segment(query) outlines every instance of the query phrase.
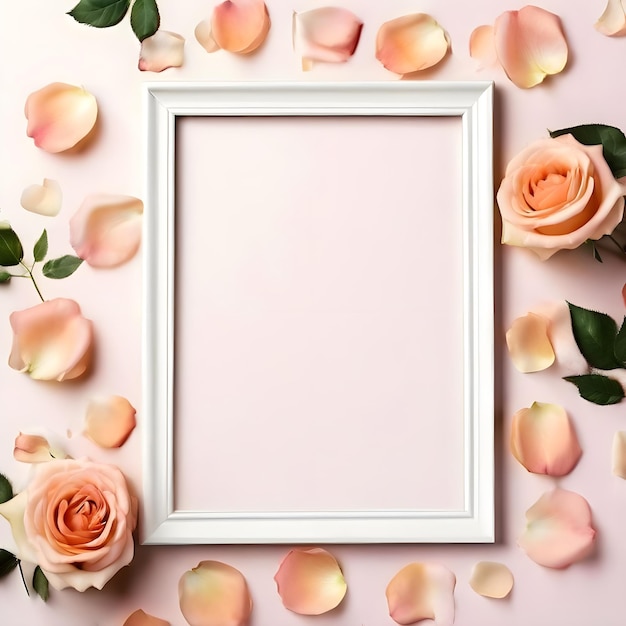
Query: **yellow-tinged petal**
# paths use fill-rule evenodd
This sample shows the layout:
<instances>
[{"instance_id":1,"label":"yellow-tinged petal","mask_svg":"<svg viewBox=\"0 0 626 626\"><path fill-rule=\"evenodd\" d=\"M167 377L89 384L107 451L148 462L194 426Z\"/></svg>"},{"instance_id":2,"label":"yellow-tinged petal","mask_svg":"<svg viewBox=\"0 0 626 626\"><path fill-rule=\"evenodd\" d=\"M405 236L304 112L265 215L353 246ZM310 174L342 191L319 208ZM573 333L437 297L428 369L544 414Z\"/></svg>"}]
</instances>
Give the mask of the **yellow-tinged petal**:
<instances>
[{"instance_id":1,"label":"yellow-tinged petal","mask_svg":"<svg viewBox=\"0 0 626 626\"><path fill-rule=\"evenodd\" d=\"M319 615L327 612L338 606L345 596L347 589L347 585L338 563L333 555L321 548L291 550L282 562L274 578L277 584L278 592L285 607L293 612L304 615Z\"/></svg>"},{"instance_id":2,"label":"yellow-tinged petal","mask_svg":"<svg viewBox=\"0 0 626 626\"><path fill-rule=\"evenodd\" d=\"M614 434L612 446L612 473L621 478L626 479L626 431L618 431Z\"/></svg>"},{"instance_id":3,"label":"yellow-tinged petal","mask_svg":"<svg viewBox=\"0 0 626 626\"><path fill-rule=\"evenodd\" d=\"M17 549L16 554L17 558L33 563L37 562L34 550L27 537L24 522L24 516L28 497L25 489L15 496L10 500L0 504L0 515L6 519L10 524L12 533Z\"/></svg>"},{"instance_id":4,"label":"yellow-tinged petal","mask_svg":"<svg viewBox=\"0 0 626 626\"><path fill-rule=\"evenodd\" d=\"M136 410L126 398L114 395L112 396L95 398L90 401L87 408L85 422L85 435L98 445L104 448L120 447L128 438L136 425Z\"/></svg>"},{"instance_id":5,"label":"yellow-tinged petal","mask_svg":"<svg viewBox=\"0 0 626 626\"><path fill-rule=\"evenodd\" d=\"M53 448L45 437L39 435L23 433L20 432L15 441L13 454L16 461L28 463L38 463L47 462L56 459L62 459L66 458L66 454L61 450Z\"/></svg>"},{"instance_id":6,"label":"yellow-tinged petal","mask_svg":"<svg viewBox=\"0 0 626 626\"><path fill-rule=\"evenodd\" d=\"M549 367L554 363L555 355L552 345L548 336L548 328L549 320L542 316L531 312L515 320L506 334L506 343L513 363L518 370L525 373L541 371Z\"/></svg>"},{"instance_id":7,"label":"yellow-tinged petal","mask_svg":"<svg viewBox=\"0 0 626 626\"><path fill-rule=\"evenodd\" d=\"M145 613L143 610L139 609L132 613L126 620L123 626L170 626L170 623L166 621Z\"/></svg>"},{"instance_id":8,"label":"yellow-tinged petal","mask_svg":"<svg viewBox=\"0 0 626 626\"><path fill-rule=\"evenodd\" d=\"M566 412L560 405L536 402L529 408L524 408L516 412L512 421L510 447L512 454L529 472L554 476L563 476L571 472L578 462L582 453L574 428Z\"/></svg>"},{"instance_id":9,"label":"yellow-tinged petal","mask_svg":"<svg viewBox=\"0 0 626 626\"><path fill-rule=\"evenodd\" d=\"M97 119L98 109L95 97L89 92L83 88L63 83L52 83L30 94L27 99L25 106L25 115L28 121L27 135L33 138L36 146L50 153L58 153L72 148L88 135L93 128Z\"/></svg>"},{"instance_id":10,"label":"yellow-tinged petal","mask_svg":"<svg viewBox=\"0 0 626 626\"><path fill-rule=\"evenodd\" d=\"M478 27L471 33L469 46L470 52L470 56L480 62L480 68L494 65L498 63L498 59L495 46L494 29L492 25L483 25Z\"/></svg>"},{"instance_id":11,"label":"yellow-tinged petal","mask_svg":"<svg viewBox=\"0 0 626 626\"><path fill-rule=\"evenodd\" d=\"M456 576L443 565L436 563L422 563L416 562L406 566L395 575L387 586L386 593L390 616L398 624L405 625L426 619L433 619L437 625L445 626L453 624L455 611L454 598L454 590L456 583Z\"/></svg>"},{"instance_id":12,"label":"yellow-tinged petal","mask_svg":"<svg viewBox=\"0 0 626 626\"><path fill-rule=\"evenodd\" d=\"M179 592L180 608L186 621L192 626L246 626L252 610L252 600L249 593L246 581L241 572L229 565L218 561L202 561L197 566L183 575L179 582Z\"/></svg>"},{"instance_id":13,"label":"yellow-tinged petal","mask_svg":"<svg viewBox=\"0 0 626 626\"><path fill-rule=\"evenodd\" d=\"M140 56L138 66L139 70L144 71L160 72L169 68L182 66L184 59L184 48L185 40L181 35L168 31L158 30L155 34L143 40L141 44Z\"/></svg>"},{"instance_id":14,"label":"yellow-tinged petal","mask_svg":"<svg viewBox=\"0 0 626 626\"><path fill-rule=\"evenodd\" d=\"M271 24L267 8L263 0L226 0L214 8L211 23L212 37L219 47L230 52L245 54L251 53L263 43L268 33Z\"/></svg>"},{"instance_id":15,"label":"yellow-tinged petal","mask_svg":"<svg viewBox=\"0 0 626 626\"><path fill-rule=\"evenodd\" d=\"M26 188L22 193L20 203L25 210L42 215L49 216L55 216L60 212L62 201L62 192L58 182L50 179L44 179L42 185L33 184Z\"/></svg>"},{"instance_id":16,"label":"yellow-tinged petal","mask_svg":"<svg viewBox=\"0 0 626 626\"><path fill-rule=\"evenodd\" d=\"M429 68L440 62L447 55L450 45L450 41L447 33L432 16L422 13L418 13L400 17L384 23L378 31L376 42L376 58L389 70L398 74L405 74Z\"/></svg>"},{"instance_id":17,"label":"yellow-tinged petal","mask_svg":"<svg viewBox=\"0 0 626 626\"><path fill-rule=\"evenodd\" d=\"M546 493L526 512L527 526L518 541L519 546L524 550L530 558L540 565L561 570L586 557L592 552L596 533L591 524L591 511L588 503L581 495L559 488Z\"/></svg>"},{"instance_id":18,"label":"yellow-tinged petal","mask_svg":"<svg viewBox=\"0 0 626 626\"><path fill-rule=\"evenodd\" d=\"M213 53L220 49L220 47L214 39L212 32L211 20L202 20L196 27L194 33L197 40L208 53Z\"/></svg>"},{"instance_id":19,"label":"yellow-tinged petal","mask_svg":"<svg viewBox=\"0 0 626 626\"><path fill-rule=\"evenodd\" d=\"M328 62L341 63L346 61L354 54L360 38L363 22L353 13L346 9L334 7L324 7L307 11L293 14L293 43L295 52L302 58L304 68L313 62Z\"/></svg>"},{"instance_id":20,"label":"yellow-tinged petal","mask_svg":"<svg viewBox=\"0 0 626 626\"><path fill-rule=\"evenodd\" d=\"M140 246L142 229L143 202L135 197L104 194L87 196L70 221L70 242L78 256L94 267L114 267L127 261L133 257Z\"/></svg>"},{"instance_id":21,"label":"yellow-tinged petal","mask_svg":"<svg viewBox=\"0 0 626 626\"><path fill-rule=\"evenodd\" d=\"M608 0L606 8L596 23L595 28L601 33L608 36L618 36L626 34L626 14L622 0Z\"/></svg>"},{"instance_id":22,"label":"yellow-tinged petal","mask_svg":"<svg viewBox=\"0 0 626 626\"><path fill-rule=\"evenodd\" d=\"M565 68L568 57L568 47L562 30L560 18L556 15L536 6L528 5L517 11L506 11L497 18L494 27L495 46L499 60L508 77L520 88L530 88L542 82L547 75L557 74Z\"/></svg>"},{"instance_id":23,"label":"yellow-tinged petal","mask_svg":"<svg viewBox=\"0 0 626 626\"><path fill-rule=\"evenodd\" d=\"M512 589L514 584L514 578L509 568L502 563L486 561L481 561L474 566L471 573L469 583L473 590L480 595L491 598L500 599L508 596Z\"/></svg>"}]
</instances>

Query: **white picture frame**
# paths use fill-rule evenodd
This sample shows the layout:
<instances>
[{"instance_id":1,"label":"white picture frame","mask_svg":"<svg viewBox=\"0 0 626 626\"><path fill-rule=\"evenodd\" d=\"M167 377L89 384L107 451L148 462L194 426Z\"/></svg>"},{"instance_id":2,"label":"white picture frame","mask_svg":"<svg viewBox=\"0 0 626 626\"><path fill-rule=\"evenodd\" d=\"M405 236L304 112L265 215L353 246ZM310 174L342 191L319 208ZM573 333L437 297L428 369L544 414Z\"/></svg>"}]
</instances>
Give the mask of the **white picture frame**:
<instances>
[{"instance_id":1,"label":"white picture frame","mask_svg":"<svg viewBox=\"0 0 626 626\"><path fill-rule=\"evenodd\" d=\"M492 162L493 88L492 82L433 82L404 81L367 83L151 83L144 87L146 190L144 239L143 388L143 505L141 542L147 544L408 543L494 542L494 449L493 182ZM464 443L463 506L458 510L407 510L262 512L193 511L175 510L174 447L175 261L175 210L176 119L185 116L423 116L460 118L462 127L463 339L463 439Z\"/></svg>"}]
</instances>

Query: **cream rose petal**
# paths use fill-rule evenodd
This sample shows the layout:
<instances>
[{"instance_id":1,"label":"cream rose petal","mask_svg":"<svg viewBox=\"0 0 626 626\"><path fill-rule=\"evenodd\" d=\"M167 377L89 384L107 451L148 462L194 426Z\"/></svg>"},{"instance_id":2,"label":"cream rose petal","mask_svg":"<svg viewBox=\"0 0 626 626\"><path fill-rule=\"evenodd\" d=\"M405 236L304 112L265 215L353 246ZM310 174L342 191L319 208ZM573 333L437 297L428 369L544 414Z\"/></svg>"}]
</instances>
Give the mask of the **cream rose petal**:
<instances>
[{"instance_id":1,"label":"cream rose petal","mask_svg":"<svg viewBox=\"0 0 626 626\"><path fill-rule=\"evenodd\" d=\"M447 55L450 45L449 36L432 16L422 13L418 13L400 17L384 23L379 29L376 40L376 57L383 65L387 69L398 74L405 74L429 68L440 62Z\"/></svg>"},{"instance_id":2,"label":"cream rose petal","mask_svg":"<svg viewBox=\"0 0 626 626\"><path fill-rule=\"evenodd\" d=\"M536 6L528 5L517 11L506 11L496 19L494 27L495 46L499 60L508 77L520 88L530 88L542 82L546 76L559 73L565 68L568 57L568 48L558 16Z\"/></svg>"},{"instance_id":3,"label":"cream rose petal","mask_svg":"<svg viewBox=\"0 0 626 626\"><path fill-rule=\"evenodd\" d=\"M596 23L595 28L601 33L607 36L618 36L626 34L626 13L624 8L624 4L622 0L608 0L606 8Z\"/></svg>"},{"instance_id":4,"label":"cream rose petal","mask_svg":"<svg viewBox=\"0 0 626 626\"><path fill-rule=\"evenodd\" d=\"M66 454L62 450L53 449L47 439L41 435L29 434L20 432L15 441L13 454L16 461L27 463L37 463L48 462L54 459L61 459L66 458Z\"/></svg>"},{"instance_id":5,"label":"cream rose petal","mask_svg":"<svg viewBox=\"0 0 626 626\"><path fill-rule=\"evenodd\" d=\"M514 579L510 570L506 565L497 562L481 561L474 565L470 577L469 583L473 590L480 595L491 598L501 599L509 595L514 585Z\"/></svg>"},{"instance_id":6,"label":"cream rose petal","mask_svg":"<svg viewBox=\"0 0 626 626\"><path fill-rule=\"evenodd\" d=\"M184 573L179 582L179 598L181 612L190 626L246 626L252 610L252 602L246 581L241 572L229 565L218 561L203 561L191 570Z\"/></svg>"},{"instance_id":7,"label":"cream rose petal","mask_svg":"<svg viewBox=\"0 0 626 626\"><path fill-rule=\"evenodd\" d=\"M184 59L184 48L185 40L181 35L168 31L158 30L155 34L142 40L138 68L142 71L161 72L169 68L182 66Z\"/></svg>"},{"instance_id":8,"label":"cream rose petal","mask_svg":"<svg viewBox=\"0 0 626 626\"><path fill-rule=\"evenodd\" d=\"M614 435L612 445L612 473L616 476L626 480L626 431L617 431Z\"/></svg>"},{"instance_id":9,"label":"cream rose petal","mask_svg":"<svg viewBox=\"0 0 626 626\"><path fill-rule=\"evenodd\" d=\"M479 62L481 68L498 64L498 59L495 46L494 29L492 25L482 25L473 30L470 36L469 50L471 57Z\"/></svg>"},{"instance_id":10,"label":"cream rose petal","mask_svg":"<svg viewBox=\"0 0 626 626\"><path fill-rule=\"evenodd\" d=\"M78 256L94 267L105 268L117 266L133 258L141 243L143 203L135 197L100 194L88 196L70 221L70 242Z\"/></svg>"},{"instance_id":11,"label":"cream rose petal","mask_svg":"<svg viewBox=\"0 0 626 626\"><path fill-rule=\"evenodd\" d=\"M591 511L588 503L582 496L567 490L557 488L546 493L526 512L527 526L518 541L519 546L525 551L530 558L540 565L551 568L560 569L566 568L589 555L593 549L596 532L591 525Z\"/></svg>"},{"instance_id":12,"label":"cream rose petal","mask_svg":"<svg viewBox=\"0 0 626 626\"><path fill-rule=\"evenodd\" d=\"M557 477L566 475L577 465L582 453L575 431L567 414L562 407L554 404L534 402L531 407L518 410L513 417L510 440L510 448L513 455L529 472Z\"/></svg>"},{"instance_id":13,"label":"cream rose petal","mask_svg":"<svg viewBox=\"0 0 626 626\"><path fill-rule=\"evenodd\" d=\"M126 398L114 395L112 396L94 398L89 402L86 412L84 434L102 448L111 448L120 447L128 438L136 425L136 410Z\"/></svg>"},{"instance_id":14,"label":"cream rose petal","mask_svg":"<svg viewBox=\"0 0 626 626\"><path fill-rule=\"evenodd\" d=\"M251 53L263 43L269 31L271 24L267 8L263 0L226 0L214 8L211 23L211 36L219 47L230 52L245 54Z\"/></svg>"},{"instance_id":15,"label":"cream rose petal","mask_svg":"<svg viewBox=\"0 0 626 626\"><path fill-rule=\"evenodd\" d=\"M346 61L354 54L360 38L363 22L353 13L346 9L334 7L323 7L307 11L293 14L293 43L295 52L302 59L303 69L309 69L311 62L322 62L341 63Z\"/></svg>"},{"instance_id":16,"label":"cream rose petal","mask_svg":"<svg viewBox=\"0 0 626 626\"><path fill-rule=\"evenodd\" d=\"M196 27L194 33L197 40L208 53L212 53L218 51L220 47L213 37L212 31L211 20L202 20Z\"/></svg>"},{"instance_id":17,"label":"cream rose petal","mask_svg":"<svg viewBox=\"0 0 626 626\"><path fill-rule=\"evenodd\" d=\"M555 355L552 345L548 336L548 330L549 320L542 316L531 312L514 320L506 335L506 341L510 356L516 369L524 373L537 372L548 368L554 363Z\"/></svg>"},{"instance_id":18,"label":"cream rose petal","mask_svg":"<svg viewBox=\"0 0 626 626\"><path fill-rule=\"evenodd\" d=\"M333 555L321 548L291 550L282 562L274 578L277 584L278 592L285 607L293 612L304 615L319 615L327 612L338 606L345 596L347 589L347 585L340 567Z\"/></svg>"},{"instance_id":19,"label":"cream rose petal","mask_svg":"<svg viewBox=\"0 0 626 626\"><path fill-rule=\"evenodd\" d=\"M454 600L454 590L456 583L456 576L444 566L436 563L422 563L416 562L406 566L395 575L387 586L386 593L390 616L398 624L405 625L426 619L432 619L440 626L447 626L453 624L455 611Z\"/></svg>"},{"instance_id":20,"label":"cream rose petal","mask_svg":"<svg viewBox=\"0 0 626 626\"><path fill-rule=\"evenodd\" d=\"M28 121L27 135L33 138L36 146L50 153L58 153L72 148L88 135L96 123L98 109L95 97L83 88L63 83L52 83L30 94L27 99L25 106L25 115Z\"/></svg>"},{"instance_id":21,"label":"cream rose petal","mask_svg":"<svg viewBox=\"0 0 626 626\"><path fill-rule=\"evenodd\" d=\"M20 203L25 210L42 215L49 216L55 216L60 212L62 201L62 192L58 182L50 179L44 179L42 185L33 184L26 188L22 193Z\"/></svg>"},{"instance_id":22,"label":"cream rose petal","mask_svg":"<svg viewBox=\"0 0 626 626\"><path fill-rule=\"evenodd\" d=\"M170 626L171 623L146 613L142 610L138 609L129 616L124 623L123 626Z\"/></svg>"}]
</instances>

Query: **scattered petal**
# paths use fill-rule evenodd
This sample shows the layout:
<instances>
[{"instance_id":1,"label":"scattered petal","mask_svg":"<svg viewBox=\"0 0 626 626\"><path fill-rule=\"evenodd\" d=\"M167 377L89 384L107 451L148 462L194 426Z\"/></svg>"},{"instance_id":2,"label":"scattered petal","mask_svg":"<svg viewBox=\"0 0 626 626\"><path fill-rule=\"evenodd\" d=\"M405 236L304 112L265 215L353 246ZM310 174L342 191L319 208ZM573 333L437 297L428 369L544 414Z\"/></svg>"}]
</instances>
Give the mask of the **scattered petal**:
<instances>
[{"instance_id":1,"label":"scattered petal","mask_svg":"<svg viewBox=\"0 0 626 626\"><path fill-rule=\"evenodd\" d=\"M526 512L527 526L517 543L531 559L540 565L551 568L560 569L566 568L589 555L593 549L596 532L591 525L591 512L588 502L581 496L573 492L557 488L546 493Z\"/></svg>"},{"instance_id":2,"label":"scattered petal","mask_svg":"<svg viewBox=\"0 0 626 626\"><path fill-rule=\"evenodd\" d=\"M483 25L476 28L470 35L470 56L480 62L480 68L482 68L499 64L495 45L494 28L490 25Z\"/></svg>"},{"instance_id":3,"label":"scattered petal","mask_svg":"<svg viewBox=\"0 0 626 626\"><path fill-rule=\"evenodd\" d=\"M179 595L181 612L190 626L243 626L247 623L252 610L252 600L249 593L246 581L241 572L229 565L216 561L201 561L197 567L184 573L179 582Z\"/></svg>"},{"instance_id":4,"label":"scattered petal","mask_svg":"<svg viewBox=\"0 0 626 626\"><path fill-rule=\"evenodd\" d=\"M197 40L208 53L212 53L220 49L220 47L213 37L211 24L211 20L202 20L196 27L194 32Z\"/></svg>"},{"instance_id":5,"label":"scattered petal","mask_svg":"<svg viewBox=\"0 0 626 626\"><path fill-rule=\"evenodd\" d=\"M113 448L120 447L128 438L136 425L136 410L125 397L113 396L92 399L87 407L84 434L98 445L104 448Z\"/></svg>"},{"instance_id":6,"label":"scattered petal","mask_svg":"<svg viewBox=\"0 0 626 626\"><path fill-rule=\"evenodd\" d=\"M347 585L342 572L334 556L325 550L318 548L291 550L282 562L274 578L277 584L279 594L285 607L293 612L304 615L320 615L333 609L341 603L347 591Z\"/></svg>"},{"instance_id":7,"label":"scattered petal","mask_svg":"<svg viewBox=\"0 0 626 626\"><path fill-rule=\"evenodd\" d=\"M524 373L537 372L548 368L554 363L555 355L552 345L548 336L548 328L549 320L542 316L529 312L528 314L515 320L506 334L506 341L510 356L516 369Z\"/></svg>"},{"instance_id":8,"label":"scattered petal","mask_svg":"<svg viewBox=\"0 0 626 626\"><path fill-rule=\"evenodd\" d=\"M429 68L440 62L447 55L450 45L448 33L429 14L419 13L400 17L384 23L378 31L376 42L376 57L383 65L387 69L398 74L405 74Z\"/></svg>"},{"instance_id":9,"label":"scattered petal","mask_svg":"<svg viewBox=\"0 0 626 626\"><path fill-rule=\"evenodd\" d=\"M578 462L582 453L575 431L567 414L561 406L554 404L534 402L530 408L524 408L516 412L513 417L510 441L510 448L513 455L529 472L557 477L566 475L571 472Z\"/></svg>"},{"instance_id":10,"label":"scattered petal","mask_svg":"<svg viewBox=\"0 0 626 626\"><path fill-rule=\"evenodd\" d=\"M40 435L20 433L15 440L14 452L13 453L16 461L28 463L36 463L47 462L56 459L62 459L66 458L66 454L60 450L52 448L47 439Z\"/></svg>"},{"instance_id":11,"label":"scattered petal","mask_svg":"<svg viewBox=\"0 0 626 626\"><path fill-rule=\"evenodd\" d=\"M621 478L626 479L626 431L617 431L614 435L612 446L612 473Z\"/></svg>"},{"instance_id":12,"label":"scattered petal","mask_svg":"<svg viewBox=\"0 0 626 626\"><path fill-rule=\"evenodd\" d=\"M36 146L50 153L58 153L72 148L88 135L93 128L97 119L98 109L95 97L83 88L63 83L52 83L30 94L27 99L25 107L25 115L28 121L27 135L33 138Z\"/></svg>"},{"instance_id":13,"label":"scattered petal","mask_svg":"<svg viewBox=\"0 0 626 626\"><path fill-rule=\"evenodd\" d=\"M514 584L514 579L510 570L506 565L497 562L481 561L473 567L470 578L470 585L474 591L480 595L491 598L500 599L504 598L510 594Z\"/></svg>"},{"instance_id":14,"label":"scattered petal","mask_svg":"<svg viewBox=\"0 0 626 626\"><path fill-rule=\"evenodd\" d=\"M178 67L182 66L184 58L184 49L185 39L179 34L167 31L158 30L155 34L142 40L138 68L142 71L162 72L164 70L173 67Z\"/></svg>"},{"instance_id":15,"label":"scattered petal","mask_svg":"<svg viewBox=\"0 0 626 626\"><path fill-rule=\"evenodd\" d=\"M606 8L596 23L595 28L601 33L607 36L618 36L626 34L626 14L622 0L608 0Z\"/></svg>"},{"instance_id":16,"label":"scattered petal","mask_svg":"<svg viewBox=\"0 0 626 626\"><path fill-rule=\"evenodd\" d=\"M497 18L494 27L495 46L499 60L508 77L520 88L530 88L542 82L546 76L559 73L565 68L568 57L568 47L562 30L560 18L556 15L538 7L528 5L517 11L506 11Z\"/></svg>"},{"instance_id":17,"label":"scattered petal","mask_svg":"<svg viewBox=\"0 0 626 626\"><path fill-rule=\"evenodd\" d=\"M10 323L13 330L13 343L9 361L10 367L28 373L33 379L62 381L78 377L86 371L90 361L93 336L92 322L82 316L79 305L73 300L59 298L43 302L33 307L12 313L10 317Z\"/></svg>"},{"instance_id":18,"label":"scattered petal","mask_svg":"<svg viewBox=\"0 0 626 626\"><path fill-rule=\"evenodd\" d=\"M314 62L323 62L340 63L345 62L354 54L360 38L363 22L349 10L335 7L324 7L300 13L293 12L293 40L294 50L302 58L303 67L308 67Z\"/></svg>"},{"instance_id":19,"label":"scattered petal","mask_svg":"<svg viewBox=\"0 0 626 626\"><path fill-rule=\"evenodd\" d=\"M20 203L25 210L42 215L49 216L55 216L60 212L62 201L62 192L58 182L50 179L43 179L43 185L32 184L22 192Z\"/></svg>"},{"instance_id":20,"label":"scattered petal","mask_svg":"<svg viewBox=\"0 0 626 626\"><path fill-rule=\"evenodd\" d=\"M143 203L135 197L98 194L87 197L70 221L70 242L78 256L94 267L114 267L127 261L135 255L141 243Z\"/></svg>"},{"instance_id":21,"label":"scattered petal","mask_svg":"<svg viewBox=\"0 0 626 626\"><path fill-rule=\"evenodd\" d=\"M405 625L426 619L433 619L440 626L453 624L455 611L454 600L454 590L456 583L456 576L444 566L436 563L411 563L398 572L387 586L386 593L390 616L398 624Z\"/></svg>"},{"instance_id":22,"label":"scattered petal","mask_svg":"<svg viewBox=\"0 0 626 626\"><path fill-rule=\"evenodd\" d=\"M230 52L245 54L253 52L264 42L271 24L267 8L263 0L226 0L214 8L211 23L211 36L219 47Z\"/></svg>"},{"instance_id":23,"label":"scattered petal","mask_svg":"<svg viewBox=\"0 0 626 626\"><path fill-rule=\"evenodd\" d=\"M140 609L131 614L124 623L123 626L170 626L170 623L148 614Z\"/></svg>"}]
</instances>

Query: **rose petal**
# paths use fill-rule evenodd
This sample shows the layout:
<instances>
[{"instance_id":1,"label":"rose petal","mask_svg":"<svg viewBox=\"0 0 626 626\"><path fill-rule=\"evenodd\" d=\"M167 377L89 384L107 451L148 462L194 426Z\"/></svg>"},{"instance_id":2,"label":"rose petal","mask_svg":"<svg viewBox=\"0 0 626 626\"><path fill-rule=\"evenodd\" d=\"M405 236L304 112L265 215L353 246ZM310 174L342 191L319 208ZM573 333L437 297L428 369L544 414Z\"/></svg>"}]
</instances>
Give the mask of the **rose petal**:
<instances>
[{"instance_id":1,"label":"rose petal","mask_svg":"<svg viewBox=\"0 0 626 626\"><path fill-rule=\"evenodd\" d=\"M143 203L135 197L100 194L88 196L70 221L70 242L78 256L94 267L114 267L127 261L135 255L141 243Z\"/></svg>"},{"instance_id":2,"label":"rose petal","mask_svg":"<svg viewBox=\"0 0 626 626\"><path fill-rule=\"evenodd\" d=\"M94 126L97 118L98 109L95 97L83 88L63 83L52 83L30 94L27 99L25 106L25 115L28 121L27 135L33 138L36 146L50 153L57 153L70 149L88 135Z\"/></svg>"},{"instance_id":3,"label":"rose petal","mask_svg":"<svg viewBox=\"0 0 626 626\"><path fill-rule=\"evenodd\" d=\"M480 62L480 69L498 64L498 59L495 46L494 30L493 26L487 25L483 25L478 27L471 33L469 46L470 50L470 56Z\"/></svg>"},{"instance_id":4,"label":"rose petal","mask_svg":"<svg viewBox=\"0 0 626 626\"><path fill-rule=\"evenodd\" d=\"M621 478L626 479L626 431L617 431L614 435L612 445L612 474Z\"/></svg>"},{"instance_id":5,"label":"rose petal","mask_svg":"<svg viewBox=\"0 0 626 626\"><path fill-rule=\"evenodd\" d=\"M527 527L517 542L531 559L542 566L558 569L565 568L589 555L592 551L596 532L591 525L591 511L588 503L583 497L573 492L558 488L546 493L526 512Z\"/></svg>"},{"instance_id":6,"label":"rose petal","mask_svg":"<svg viewBox=\"0 0 626 626\"><path fill-rule=\"evenodd\" d=\"M622 289L622 299L625 306L626 306L626 285L625 283Z\"/></svg>"},{"instance_id":7,"label":"rose petal","mask_svg":"<svg viewBox=\"0 0 626 626\"><path fill-rule=\"evenodd\" d=\"M555 355L552 345L548 336L548 326L549 322L546 318L529 312L525 316L515 319L506 334L506 341L509 352L514 365L519 371L526 373L541 371L549 367L554 363Z\"/></svg>"},{"instance_id":8,"label":"rose petal","mask_svg":"<svg viewBox=\"0 0 626 626\"><path fill-rule=\"evenodd\" d=\"M26 490L24 490L12 498L12 499L0 504L0 513L10 524L13 537L17 547L16 554L17 558L36 564L36 556L28 539L24 525L24 515L28 498Z\"/></svg>"},{"instance_id":9,"label":"rose petal","mask_svg":"<svg viewBox=\"0 0 626 626\"><path fill-rule=\"evenodd\" d=\"M219 47L230 52L245 54L253 52L264 42L271 24L267 8L263 0L226 0L214 8L211 23L212 37Z\"/></svg>"},{"instance_id":10,"label":"rose petal","mask_svg":"<svg viewBox=\"0 0 626 626\"><path fill-rule=\"evenodd\" d=\"M34 379L60 381L75 378L84 373L90 362L93 333L92 322L82 316L79 305L72 300L59 298L44 302L28 309L12 313L10 317L10 323L14 334L12 350L9 359L9 365L14 369L27 372Z\"/></svg>"},{"instance_id":11,"label":"rose petal","mask_svg":"<svg viewBox=\"0 0 626 626\"><path fill-rule=\"evenodd\" d=\"M547 75L557 74L564 69L568 58L568 48L558 16L538 7L528 5L518 11L506 11L497 18L494 27L495 46L499 60L508 77L520 88L529 88L542 82Z\"/></svg>"},{"instance_id":12,"label":"rose petal","mask_svg":"<svg viewBox=\"0 0 626 626\"><path fill-rule=\"evenodd\" d=\"M244 626L247 622L252 610L252 602L245 579L241 573L233 567L224 563L216 561L202 561L197 566L183 575L179 582L179 592L180 608L186 621L192 626Z\"/></svg>"},{"instance_id":13,"label":"rose petal","mask_svg":"<svg viewBox=\"0 0 626 626\"><path fill-rule=\"evenodd\" d=\"M387 586L386 593L390 616L396 623L404 625L409 624L425 619L433 619L440 626L453 624L455 611L454 602L454 590L456 583L456 576L444 566L436 563L411 563L398 572Z\"/></svg>"},{"instance_id":14,"label":"rose petal","mask_svg":"<svg viewBox=\"0 0 626 626\"><path fill-rule=\"evenodd\" d=\"M529 472L554 476L563 476L571 472L578 462L582 453L577 437L567 413L560 405L536 402L529 408L524 408L516 412L513 417L510 441L510 448L513 455Z\"/></svg>"},{"instance_id":15,"label":"rose petal","mask_svg":"<svg viewBox=\"0 0 626 626\"><path fill-rule=\"evenodd\" d=\"M221 49L213 37L212 31L211 20L202 20L196 27L194 33L197 40L209 54Z\"/></svg>"},{"instance_id":16,"label":"rose petal","mask_svg":"<svg viewBox=\"0 0 626 626\"><path fill-rule=\"evenodd\" d=\"M318 548L291 550L282 562L274 578L277 584L279 594L285 607L293 612L304 615L319 615L327 612L338 606L345 596L347 589L347 585L340 568L334 556L325 550Z\"/></svg>"},{"instance_id":17,"label":"rose petal","mask_svg":"<svg viewBox=\"0 0 626 626\"><path fill-rule=\"evenodd\" d=\"M594 26L601 33L608 36L618 36L626 34L626 14L622 0L608 0L606 8Z\"/></svg>"},{"instance_id":18,"label":"rose petal","mask_svg":"<svg viewBox=\"0 0 626 626\"><path fill-rule=\"evenodd\" d=\"M293 38L294 50L302 59L303 67L308 67L311 62L328 62L339 63L346 62L353 54L358 44L363 24L361 20L349 10L333 7L324 7L300 13L293 12Z\"/></svg>"},{"instance_id":19,"label":"rose petal","mask_svg":"<svg viewBox=\"0 0 626 626\"><path fill-rule=\"evenodd\" d=\"M512 590L514 583L513 575L507 566L501 563L484 561L481 561L474 566L472 570L469 583L473 590L480 595L491 598L500 599L506 597Z\"/></svg>"},{"instance_id":20,"label":"rose petal","mask_svg":"<svg viewBox=\"0 0 626 626\"><path fill-rule=\"evenodd\" d=\"M440 62L446 55L449 49L450 41L447 32L429 15L422 13L418 13L400 17L384 23L378 31L376 42L376 58L389 70L398 74L405 74L429 68Z\"/></svg>"},{"instance_id":21,"label":"rose petal","mask_svg":"<svg viewBox=\"0 0 626 626\"><path fill-rule=\"evenodd\" d=\"M16 438L13 453L15 460L27 463L36 463L47 462L56 459L62 459L66 458L66 454L62 451L58 449L52 448L50 444L46 438L40 435L20 433Z\"/></svg>"},{"instance_id":22,"label":"rose petal","mask_svg":"<svg viewBox=\"0 0 626 626\"><path fill-rule=\"evenodd\" d=\"M123 626L170 626L170 623L166 621L145 613L143 610L139 609L132 613L126 620Z\"/></svg>"},{"instance_id":23,"label":"rose petal","mask_svg":"<svg viewBox=\"0 0 626 626\"><path fill-rule=\"evenodd\" d=\"M120 447L128 438L136 425L136 411L126 398L119 396L110 396L91 400L87 408L85 422L85 429L84 434L98 445L104 448Z\"/></svg>"},{"instance_id":24,"label":"rose petal","mask_svg":"<svg viewBox=\"0 0 626 626\"><path fill-rule=\"evenodd\" d=\"M184 58L184 49L185 39L179 34L167 31L158 30L155 34L143 40L141 44L140 56L138 66L139 70L144 71L160 72L171 67L178 67L182 66Z\"/></svg>"},{"instance_id":25,"label":"rose petal","mask_svg":"<svg viewBox=\"0 0 626 626\"><path fill-rule=\"evenodd\" d=\"M43 185L33 184L25 189L22 193L20 203L25 210L42 215L49 216L55 216L60 212L62 201L62 194L60 186L57 181L49 179L43 179Z\"/></svg>"}]
</instances>

